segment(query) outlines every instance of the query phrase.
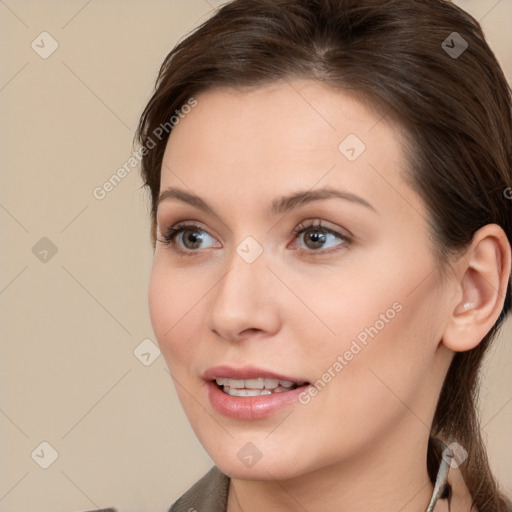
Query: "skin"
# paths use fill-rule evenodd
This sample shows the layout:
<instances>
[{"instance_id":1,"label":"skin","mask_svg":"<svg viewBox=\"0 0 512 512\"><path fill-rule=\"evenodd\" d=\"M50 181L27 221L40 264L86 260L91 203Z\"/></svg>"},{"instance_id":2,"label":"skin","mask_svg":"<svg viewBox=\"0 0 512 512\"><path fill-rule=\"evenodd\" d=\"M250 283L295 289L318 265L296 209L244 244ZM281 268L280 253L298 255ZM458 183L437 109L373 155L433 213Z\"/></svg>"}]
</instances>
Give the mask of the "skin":
<instances>
[{"instance_id":1,"label":"skin","mask_svg":"<svg viewBox=\"0 0 512 512\"><path fill-rule=\"evenodd\" d=\"M429 429L441 386L454 352L475 347L499 316L510 265L510 247L501 228L491 224L476 232L472 246L453 264L446 281L437 275L424 202L403 180L405 139L400 127L371 108L354 94L335 90L314 81L294 79L248 90L212 89L195 96L199 104L174 128L164 154L160 191L175 186L202 197L216 212L214 216L176 199L162 200L157 211L157 237L182 220L199 224L203 241L198 249L178 236L173 246L193 255L178 255L160 240L156 245L149 289L150 312L153 329L176 385L178 395L196 435L218 467L231 478L228 512L285 511L425 511L432 491L425 464ZM250 364L315 383L351 345L356 336L398 302L403 307L307 405L296 403L265 419L243 420L224 417L211 407L202 374L207 368L222 364L238 367ZM285 214L270 215L266 212L273 199L300 190L314 190L326 186L346 190L368 201L377 211L348 201L333 198L307 203ZM324 245L308 243L308 233L294 237L293 228L321 220L323 226L353 237L350 243L328 234ZM364 142L366 150L352 163L337 149L340 142L351 132ZM263 247L263 253L252 263L245 262L235 249L249 235ZM249 441L263 454L254 467L245 467L236 454ZM464 483L457 486L451 510L469 510ZM457 482L459 470L453 469L450 479ZM467 301L475 305L467 311L462 307Z\"/></svg>"}]
</instances>

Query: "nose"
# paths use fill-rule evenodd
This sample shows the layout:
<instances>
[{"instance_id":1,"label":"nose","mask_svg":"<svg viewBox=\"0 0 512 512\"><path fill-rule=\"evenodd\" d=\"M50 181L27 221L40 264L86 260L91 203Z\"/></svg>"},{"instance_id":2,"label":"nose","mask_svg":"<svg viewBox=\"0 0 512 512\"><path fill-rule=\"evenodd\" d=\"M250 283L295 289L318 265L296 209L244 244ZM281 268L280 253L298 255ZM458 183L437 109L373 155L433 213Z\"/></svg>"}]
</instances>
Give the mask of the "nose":
<instances>
[{"instance_id":1,"label":"nose","mask_svg":"<svg viewBox=\"0 0 512 512\"><path fill-rule=\"evenodd\" d=\"M235 254L227 271L212 291L211 302L208 319L208 327L219 336L229 341L240 341L245 338L255 336L271 336L278 332L280 325L280 311L279 298L283 296L283 291L278 289L279 282L267 266L267 262L262 254L255 262L249 263Z\"/></svg>"}]
</instances>

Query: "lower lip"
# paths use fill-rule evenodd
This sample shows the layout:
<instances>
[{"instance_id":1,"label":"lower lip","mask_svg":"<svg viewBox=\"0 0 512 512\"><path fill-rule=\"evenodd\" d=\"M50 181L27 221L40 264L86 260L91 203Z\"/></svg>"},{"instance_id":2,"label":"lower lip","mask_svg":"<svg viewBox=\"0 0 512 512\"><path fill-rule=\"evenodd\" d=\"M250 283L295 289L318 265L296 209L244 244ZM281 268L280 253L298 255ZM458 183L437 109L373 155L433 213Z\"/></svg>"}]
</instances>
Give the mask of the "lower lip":
<instances>
[{"instance_id":1,"label":"lower lip","mask_svg":"<svg viewBox=\"0 0 512 512\"><path fill-rule=\"evenodd\" d=\"M297 401L298 397L309 385L301 386L289 391L273 393L271 394L252 397L242 397L232 396L222 391L215 382L208 382L208 394L210 402L216 411L226 416L239 419L259 419L268 417L294 402Z\"/></svg>"}]
</instances>

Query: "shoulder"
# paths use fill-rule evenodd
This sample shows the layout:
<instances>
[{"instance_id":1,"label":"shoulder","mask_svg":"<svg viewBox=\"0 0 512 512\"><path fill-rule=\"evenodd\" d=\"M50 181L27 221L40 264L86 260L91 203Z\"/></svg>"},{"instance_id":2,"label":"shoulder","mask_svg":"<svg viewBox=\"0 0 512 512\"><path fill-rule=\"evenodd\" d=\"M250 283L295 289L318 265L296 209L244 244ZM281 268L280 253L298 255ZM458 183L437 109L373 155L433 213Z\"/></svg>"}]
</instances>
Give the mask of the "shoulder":
<instances>
[{"instance_id":1,"label":"shoulder","mask_svg":"<svg viewBox=\"0 0 512 512\"><path fill-rule=\"evenodd\" d=\"M219 470L218 466L214 466L196 482L181 496L175 501L168 512L225 512L227 508L227 501L229 488L230 478Z\"/></svg>"}]
</instances>

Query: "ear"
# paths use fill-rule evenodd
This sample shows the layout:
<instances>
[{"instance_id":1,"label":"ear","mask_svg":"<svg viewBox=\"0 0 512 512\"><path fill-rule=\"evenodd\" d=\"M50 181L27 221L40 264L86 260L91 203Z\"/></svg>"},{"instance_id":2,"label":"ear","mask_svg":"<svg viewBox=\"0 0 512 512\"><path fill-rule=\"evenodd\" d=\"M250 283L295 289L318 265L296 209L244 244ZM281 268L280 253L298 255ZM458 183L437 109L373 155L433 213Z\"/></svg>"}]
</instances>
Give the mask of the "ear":
<instances>
[{"instance_id":1,"label":"ear","mask_svg":"<svg viewBox=\"0 0 512 512\"><path fill-rule=\"evenodd\" d=\"M469 248L455 265L457 280L457 292L451 305L452 311L444 331L442 342L448 349L459 353L476 347L490 330L500 315L504 302L511 271L511 246L502 228L496 224L488 224L479 229L474 235L472 242Z\"/></svg>"}]
</instances>

